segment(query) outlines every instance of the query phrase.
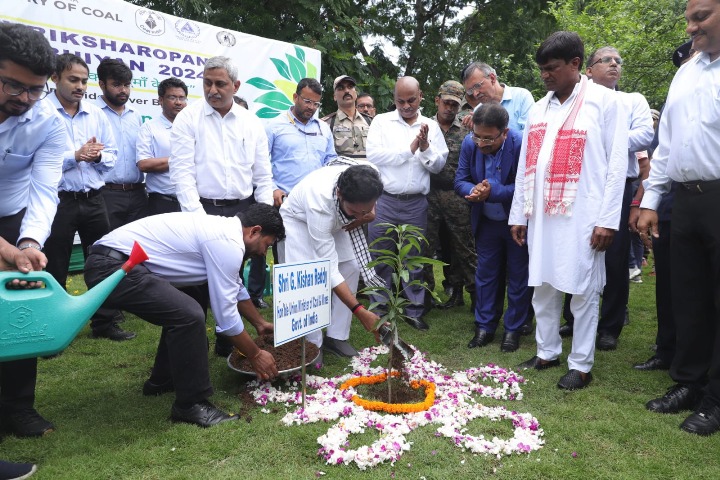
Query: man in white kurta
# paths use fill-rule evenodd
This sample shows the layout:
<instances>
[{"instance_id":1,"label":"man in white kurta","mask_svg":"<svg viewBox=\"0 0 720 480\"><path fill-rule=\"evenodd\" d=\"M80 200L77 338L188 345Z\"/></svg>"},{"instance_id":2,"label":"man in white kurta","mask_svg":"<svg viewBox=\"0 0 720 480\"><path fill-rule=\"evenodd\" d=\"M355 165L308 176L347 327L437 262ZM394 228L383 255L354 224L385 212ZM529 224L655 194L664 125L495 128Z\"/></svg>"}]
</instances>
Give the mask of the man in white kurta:
<instances>
[{"instance_id":1,"label":"man in white kurta","mask_svg":"<svg viewBox=\"0 0 720 480\"><path fill-rule=\"evenodd\" d=\"M628 139L624 109L612 91L588 81L579 73L583 56L582 40L573 32L556 32L541 45L536 58L549 93L531 109L521 151L514 198L509 218L514 237L520 244L524 239L526 226L529 251L529 285L536 287L533 300L537 321L537 356L520 366L541 369L559 365L562 344L559 329L563 293L573 293L571 308L576 319L572 350L568 358L569 371L557 385L570 390L585 387L591 380L590 370L593 364L598 313L599 295L605 284L604 252L618 227L627 162ZM552 160L558 131L575 112L572 130L586 136L579 177L575 183L565 185L565 189L576 188L577 192L569 203L554 208L549 205L546 190L548 186L547 173ZM525 185L529 138L534 126L547 125L544 138L539 147L534 185ZM578 55L568 49L568 44L575 45Z\"/></svg>"},{"instance_id":2,"label":"man in white kurta","mask_svg":"<svg viewBox=\"0 0 720 480\"><path fill-rule=\"evenodd\" d=\"M382 191L382 185L376 168L366 161L341 157L337 162L320 168L306 175L292 190L280 209L286 231L285 249L280 252L281 260L287 262L303 262L326 258L330 260L330 283L333 291L331 307L331 323L327 330L326 340L335 342L331 351L337 355L352 356L358 354L347 342L353 312L368 330L372 330L379 317L361 307L355 296L362 265L358 264L349 232L348 220L356 219L351 226L355 229L372 217L361 218L372 211ZM346 191L344 196L339 185L339 178L347 169L359 167L373 169L374 180L363 189L370 192L371 200L359 202L346 201L344 197L352 198L353 192ZM308 340L320 347L323 343L322 332L316 331L307 336ZM354 166L338 162L348 161L359 166ZM343 218L338 209L343 208ZM337 345L339 340L344 345Z\"/></svg>"}]
</instances>

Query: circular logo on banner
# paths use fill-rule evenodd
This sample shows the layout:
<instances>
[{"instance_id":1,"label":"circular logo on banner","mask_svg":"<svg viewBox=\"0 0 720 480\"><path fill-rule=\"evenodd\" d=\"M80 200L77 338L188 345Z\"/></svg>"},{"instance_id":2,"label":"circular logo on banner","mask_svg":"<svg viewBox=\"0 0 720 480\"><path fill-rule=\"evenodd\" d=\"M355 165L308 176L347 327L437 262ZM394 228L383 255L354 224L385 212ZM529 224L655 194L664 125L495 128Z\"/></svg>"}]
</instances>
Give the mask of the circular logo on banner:
<instances>
[{"instance_id":1,"label":"circular logo on banner","mask_svg":"<svg viewBox=\"0 0 720 480\"><path fill-rule=\"evenodd\" d=\"M235 45L236 41L235 36L231 33L227 31L221 31L216 34L217 41L222 45L227 47L231 47Z\"/></svg>"},{"instance_id":2,"label":"circular logo on banner","mask_svg":"<svg viewBox=\"0 0 720 480\"><path fill-rule=\"evenodd\" d=\"M148 35L157 36L162 35L165 31L165 20L163 16L158 13L151 10L143 9L136 10L135 18L136 24L139 29Z\"/></svg>"},{"instance_id":3,"label":"circular logo on banner","mask_svg":"<svg viewBox=\"0 0 720 480\"><path fill-rule=\"evenodd\" d=\"M175 28L178 33L183 37L187 39L193 39L199 36L200 32L200 28L198 24L194 22L184 19L179 19L175 24Z\"/></svg>"}]
</instances>

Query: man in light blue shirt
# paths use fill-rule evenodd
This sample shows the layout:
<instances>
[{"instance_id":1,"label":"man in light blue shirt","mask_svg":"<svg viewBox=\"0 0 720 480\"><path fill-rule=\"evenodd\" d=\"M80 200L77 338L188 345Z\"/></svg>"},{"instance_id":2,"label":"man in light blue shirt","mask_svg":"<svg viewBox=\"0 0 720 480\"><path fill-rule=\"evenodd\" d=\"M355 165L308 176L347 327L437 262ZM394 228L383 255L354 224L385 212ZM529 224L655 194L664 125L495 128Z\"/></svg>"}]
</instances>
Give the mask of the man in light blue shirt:
<instances>
[{"instance_id":1,"label":"man in light blue shirt","mask_svg":"<svg viewBox=\"0 0 720 480\"><path fill-rule=\"evenodd\" d=\"M322 87L316 79L306 78L300 81L293 96L294 104L289 110L269 122L266 127L271 160L273 179L277 188L274 193L274 204L279 207L295 185L310 172L326 164L337 156L334 146L334 139L328 125L314 117L320 105Z\"/></svg>"},{"instance_id":2,"label":"man in light blue shirt","mask_svg":"<svg viewBox=\"0 0 720 480\"><path fill-rule=\"evenodd\" d=\"M171 150L171 131L174 120L178 113L187 106L187 85L180 79L173 77L161 81L158 87L158 100L162 110L162 114L143 124L138 135L136 146L137 152L137 167L146 174L146 186L148 194L148 215L181 211L180 204L175 193L175 186L170 179L169 168L169 158Z\"/></svg>"},{"instance_id":3,"label":"man in light blue shirt","mask_svg":"<svg viewBox=\"0 0 720 480\"><path fill-rule=\"evenodd\" d=\"M47 94L47 79L54 72L55 54L44 36L30 27L9 23L1 23L0 28L0 196L0 244L3 259L13 258L16 266L20 267L29 264L32 270L41 270L47 265L47 259L41 249L49 234L56 208L58 183L61 177L63 153L68 145L63 121L47 102L37 102ZM53 424L42 417L34 408L37 362L36 357L8 362L0 362L0 429L19 437L42 436L54 430ZM24 331L37 327L37 323L24 325ZM17 327L7 326L12 331L18 331Z\"/></svg>"},{"instance_id":4,"label":"man in light blue shirt","mask_svg":"<svg viewBox=\"0 0 720 480\"><path fill-rule=\"evenodd\" d=\"M82 100L85 94L89 73L87 65L81 58L73 54L62 54L57 57L55 73L51 77L57 89L45 99L63 118L71 148L65 152L63 160L63 175L58 188L59 201L51 232L44 249L48 259L47 269L64 289L66 283L75 232L79 233L85 257L89 246L110 231L105 203L100 191L104 184L103 175L115 165L116 151L112 130L105 114L93 104Z\"/></svg>"},{"instance_id":5,"label":"man in light blue shirt","mask_svg":"<svg viewBox=\"0 0 720 480\"><path fill-rule=\"evenodd\" d=\"M102 191L106 205L111 230L145 216L147 208L147 198L144 181L144 175L136 166L136 140L143 119L128 103L132 82L132 71L120 60L104 58L98 66L97 71L100 87L103 93L96 103L105 112L111 124L118 152L115 167L105 175L105 185Z\"/></svg>"}]
</instances>

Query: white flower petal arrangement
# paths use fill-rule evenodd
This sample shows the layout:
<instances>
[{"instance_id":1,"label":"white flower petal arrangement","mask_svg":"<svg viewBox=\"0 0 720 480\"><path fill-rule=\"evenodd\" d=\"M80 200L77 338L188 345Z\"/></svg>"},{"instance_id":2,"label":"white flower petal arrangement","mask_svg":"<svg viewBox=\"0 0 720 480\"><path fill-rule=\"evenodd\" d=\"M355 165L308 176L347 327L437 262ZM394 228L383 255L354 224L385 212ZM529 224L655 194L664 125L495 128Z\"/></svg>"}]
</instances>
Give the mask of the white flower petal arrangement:
<instances>
[{"instance_id":1,"label":"white flower petal arrangement","mask_svg":"<svg viewBox=\"0 0 720 480\"><path fill-rule=\"evenodd\" d=\"M316 391L307 395L305 409L301 407L301 387L298 378L289 379L279 389L266 382L252 381L248 387L258 404L279 403L290 409L281 420L287 426L322 422L335 422L326 433L318 438L319 447L318 454L328 464L338 465L355 463L361 470L389 461L393 465L412 445L405 437L411 430L431 424L438 426L435 435L451 439L456 446L473 453L498 456L527 453L541 449L544 433L535 417L528 413L519 413L501 406L487 407L477 401L483 397L499 400L519 401L523 395L520 386L526 380L513 372L492 364L452 373L417 350L404 369L410 380L427 380L436 384L435 403L428 410L416 413L390 414L366 410L351 401L356 392L353 388L339 390L340 385L351 377L377 375L386 371L382 366L370 367L379 355L388 355L388 346L375 346L364 349L351 361L352 373L332 378L308 375L306 380L308 388ZM510 421L513 426L513 437L504 439L496 437L487 440L483 435L475 436L467 433L467 423L477 418L485 418L491 421ZM351 434L364 433L367 429L376 430L380 437L371 444L351 450L348 440Z\"/></svg>"}]
</instances>

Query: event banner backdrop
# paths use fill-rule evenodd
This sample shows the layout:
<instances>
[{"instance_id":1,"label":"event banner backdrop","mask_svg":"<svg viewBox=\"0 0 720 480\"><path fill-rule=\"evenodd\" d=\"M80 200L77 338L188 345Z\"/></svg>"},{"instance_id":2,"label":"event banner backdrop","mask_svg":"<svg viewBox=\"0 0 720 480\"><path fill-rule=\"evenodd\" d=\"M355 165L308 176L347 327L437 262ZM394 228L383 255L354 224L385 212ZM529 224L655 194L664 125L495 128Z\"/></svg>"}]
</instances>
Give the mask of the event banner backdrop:
<instances>
[{"instance_id":1,"label":"event banner backdrop","mask_svg":"<svg viewBox=\"0 0 720 480\"><path fill-rule=\"evenodd\" d=\"M320 78L320 52L312 49L232 31L154 11L119 0L0 0L0 21L15 22L32 26L44 34L58 53L75 53L89 65L90 77L87 98L93 100L101 94L97 81L96 68L102 59L108 57L122 59L133 71L133 90L129 101L147 120L160 114L157 98L157 86L163 80L171 76L180 78L188 85L190 102L202 97L202 75L205 63L209 57L223 55L232 58L238 66L241 85L238 94L247 100L251 109L259 118L273 118L290 107L297 82L304 77Z\"/></svg>"}]
</instances>

